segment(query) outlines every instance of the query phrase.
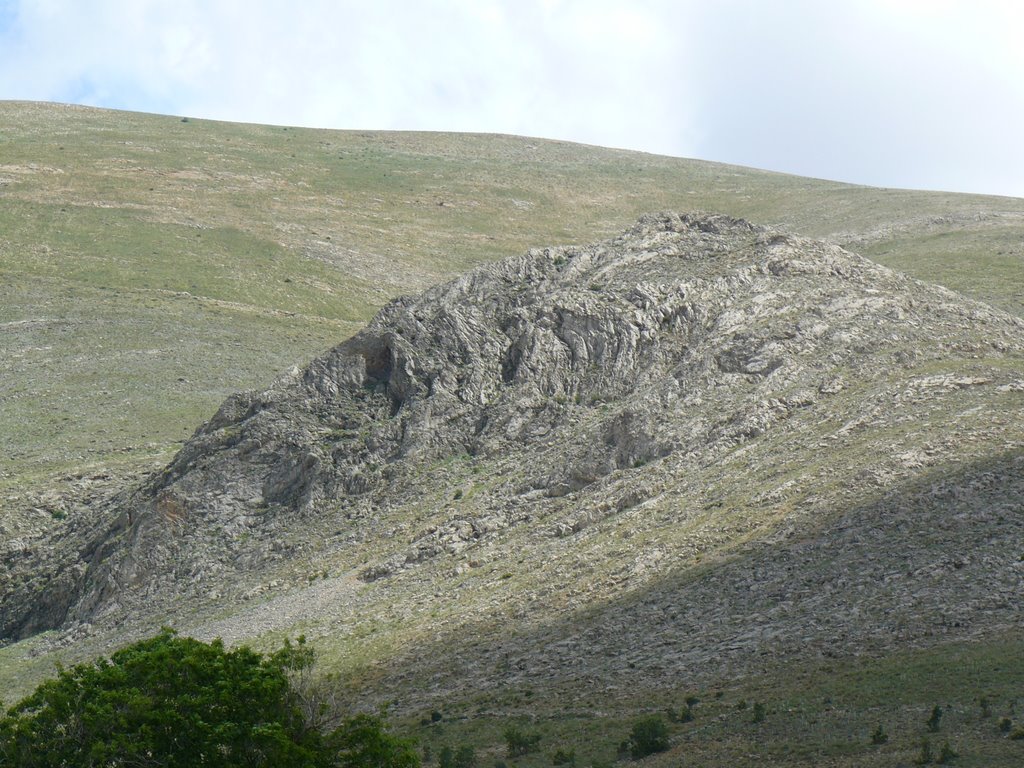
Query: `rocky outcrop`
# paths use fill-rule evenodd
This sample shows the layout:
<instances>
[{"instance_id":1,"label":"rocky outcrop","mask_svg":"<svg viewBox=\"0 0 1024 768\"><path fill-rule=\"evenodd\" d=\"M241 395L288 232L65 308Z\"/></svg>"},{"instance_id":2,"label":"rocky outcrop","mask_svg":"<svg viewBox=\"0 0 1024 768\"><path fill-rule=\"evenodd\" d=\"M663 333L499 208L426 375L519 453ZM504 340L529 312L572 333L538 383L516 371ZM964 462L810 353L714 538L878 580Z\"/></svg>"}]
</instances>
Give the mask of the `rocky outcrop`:
<instances>
[{"instance_id":1,"label":"rocky outcrop","mask_svg":"<svg viewBox=\"0 0 1024 768\"><path fill-rule=\"evenodd\" d=\"M291 370L266 391L232 396L164 471L105 505L75 546L65 543L51 575L39 575L27 558L18 570L34 576L5 585L0 627L9 638L76 621L104 621L128 610L172 612L273 590L288 563L334 563L368 585L423 571L426 587L408 587L419 600L439 589L437 580L491 563L539 564L521 586L523 595L547 595L553 547L586 548L588 588L579 587L577 599L604 599L653 577L785 529L815 536L863 500L963 452L976 458L990 440L1012 451L1021 431L1004 423L1019 402L1024 322L943 289L917 282L825 242L805 240L720 215L647 215L620 237L593 246L538 249L474 271L419 296L392 301L364 330L301 370ZM604 550L583 543L618 539ZM626 537L610 526L630 520Z\"/></svg>"}]
</instances>

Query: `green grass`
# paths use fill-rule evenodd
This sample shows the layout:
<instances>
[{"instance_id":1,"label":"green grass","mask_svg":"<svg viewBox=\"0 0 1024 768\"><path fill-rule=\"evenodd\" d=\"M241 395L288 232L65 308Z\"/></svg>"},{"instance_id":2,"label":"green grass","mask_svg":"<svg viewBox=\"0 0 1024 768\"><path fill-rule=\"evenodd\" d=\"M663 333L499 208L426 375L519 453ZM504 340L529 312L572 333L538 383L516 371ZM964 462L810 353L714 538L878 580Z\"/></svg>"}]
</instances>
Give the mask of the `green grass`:
<instances>
[{"instance_id":1,"label":"green grass","mask_svg":"<svg viewBox=\"0 0 1024 768\"><path fill-rule=\"evenodd\" d=\"M699 697L690 723L670 722L671 751L646 759L646 765L734 766L739 765L878 766L909 765L920 749L921 738L929 737L936 755L946 740L962 755L957 766L1013 766L1024 758L1024 746L998 733L998 719L1024 705L1024 668L1018 663L1024 651L1024 641L1016 636L974 645L958 644L839 662L822 661L789 666L770 665L756 679L724 680L697 690L683 681L637 695L619 691L612 698L595 691L537 691L511 688L488 697L451 702L442 707L443 721L428 723L430 711L404 718L401 728L436 755L444 745L473 744L484 766L499 760L524 768L550 766L555 749L575 750L578 766L615 763L621 742L628 738L632 723L643 714L681 710L688 696ZM538 752L511 761L506 754L503 731L511 725L543 735ZM925 722L936 703L945 711L937 734L928 733ZM889 738L884 745L873 745L870 737L880 723ZM767 711L763 723L753 723L753 707L759 701ZM983 716L980 699L988 700L990 715Z\"/></svg>"}]
</instances>

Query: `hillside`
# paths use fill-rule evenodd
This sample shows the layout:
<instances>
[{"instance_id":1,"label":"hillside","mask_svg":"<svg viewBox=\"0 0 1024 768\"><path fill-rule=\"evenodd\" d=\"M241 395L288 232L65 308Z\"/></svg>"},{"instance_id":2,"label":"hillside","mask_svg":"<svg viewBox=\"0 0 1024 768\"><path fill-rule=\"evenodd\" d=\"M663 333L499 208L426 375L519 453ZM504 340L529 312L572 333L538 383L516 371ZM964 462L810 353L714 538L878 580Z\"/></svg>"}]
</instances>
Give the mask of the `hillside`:
<instances>
[{"instance_id":1,"label":"hillside","mask_svg":"<svg viewBox=\"0 0 1024 768\"><path fill-rule=\"evenodd\" d=\"M511 137L304 131L42 105L5 104L0 196L5 383L0 538L0 684L6 701L63 661L85 658L169 623L190 634L268 646L303 631L319 648L341 701L357 707L386 702L426 744L471 740L493 762L508 721L543 731L546 751L517 764L548 765L556 743L574 744L584 760L609 760L635 713L678 707L694 692L703 700L695 723L674 725L669 765L694 754L705 764L889 765L913 758L929 708L942 701L965 765L1012 765L1021 743L998 733L977 702L1011 716L1023 683L1021 466L1024 461L1024 201L860 188L733 167ZM878 750L866 738L883 718L894 739ZM752 729L746 706L767 702L769 724Z\"/></svg>"},{"instance_id":2,"label":"hillside","mask_svg":"<svg viewBox=\"0 0 1024 768\"><path fill-rule=\"evenodd\" d=\"M893 654L962 642L987 645L1020 631L1024 589L1021 467L1024 461L1024 320L884 268L842 249L721 215L648 215L619 237L592 246L534 249L385 307L366 329L269 389L231 397L164 470L79 519L49 546L7 558L7 568L22 577L3 595L0 628L15 639L53 628L88 647L173 624L193 634L239 640L302 632L318 644L361 702L397 699L409 713L475 698L500 711L510 691L535 690L583 701L604 691L605 708L620 712L637 692L670 697L681 681L699 689L753 676L770 665Z\"/></svg>"},{"instance_id":3,"label":"hillside","mask_svg":"<svg viewBox=\"0 0 1024 768\"><path fill-rule=\"evenodd\" d=\"M0 449L9 459L0 471L0 502L9 514L7 535L36 530L74 509L72 498L98 493L121 475L162 463L229 392L264 385L278 372L305 361L352 333L391 297L424 289L471 266L544 244L585 243L613 235L648 210L712 210L846 245L880 262L1019 314L1024 310L1024 202L1015 199L863 188L710 163L508 136L324 131L231 124L46 104L0 103L0 316L5 395L0 404ZM15 525L12 510L40 510Z\"/></svg>"}]
</instances>

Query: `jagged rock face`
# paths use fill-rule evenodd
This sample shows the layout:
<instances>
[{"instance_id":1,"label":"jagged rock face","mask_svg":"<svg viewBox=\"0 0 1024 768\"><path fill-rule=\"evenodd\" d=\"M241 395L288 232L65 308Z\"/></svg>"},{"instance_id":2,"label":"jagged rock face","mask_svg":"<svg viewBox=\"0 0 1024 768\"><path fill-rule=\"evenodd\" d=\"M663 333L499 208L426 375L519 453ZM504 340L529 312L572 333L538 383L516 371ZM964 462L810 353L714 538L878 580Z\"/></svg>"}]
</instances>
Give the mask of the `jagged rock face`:
<instances>
[{"instance_id":1,"label":"jagged rock face","mask_svg":"<svg viewBox=\"0 0 1024 768\"><path fill-rule=\"evenodd\" d=\"M397 577L440 559L458 560L473 548L532 551L543 562L550 540L585 536L624 512L672 498L701 499L700 515L681 506L670 525L678 534L675 554L639 550L637 575L707 554L787 516L799 498L818 498L823 519L850 497L853 478L867 487L877 480L880 460L925 454L949 395L963 414L980 408L974 394L1020 386L1023 322L939 288L919 283L828 243L805 240L718 215L647 215L621 237L593 246L540 249L481 268L417 297L394 300L361 332L301 370L291 371L265 392L232 396L162 473L116 499L105 512L103 528L61 561L62 597L42 614L31 609L39 585L9 589L0 618L6 636L19 636L70 620L99 620L122 609L242 591L299 553L365 548L365 557L349 559L363 582ZM445 461L485 466L491 474L464 510L430 501L453 476ZM774 489L749 490L734 473L745 450L752 474L773 462L795 474ZM826 452L854 435L857 442L831 491L812 488ZM688 487L697 478L716 478L714 493ZM955 445L927 453L928 465L954 454ZM754 510L739 520L714 510L731 507ZM541 525L540 545L521 532ZM667 524L652 515L638 530ZM468 475L455 477L459 495Z\"/></svg>"}]
</instances>

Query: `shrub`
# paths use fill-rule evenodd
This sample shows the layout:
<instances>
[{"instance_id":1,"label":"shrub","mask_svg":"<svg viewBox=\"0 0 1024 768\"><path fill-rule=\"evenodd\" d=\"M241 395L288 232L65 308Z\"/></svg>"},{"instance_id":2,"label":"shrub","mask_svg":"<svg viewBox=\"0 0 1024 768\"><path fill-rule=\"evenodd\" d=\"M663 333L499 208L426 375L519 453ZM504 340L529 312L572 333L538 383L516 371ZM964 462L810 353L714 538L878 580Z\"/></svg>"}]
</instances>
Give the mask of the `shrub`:
<instances>
[{"instance_id":1,"label":"shrub","mask_svg":"<svg viewBox=\"0 0 1024 768\"><path fill-rule=\"evenodd\" d=\"M1013 725L1012 720L1008 717L1004 717L1000 719L998 727L999 732L1004 733L1009 733L1011 730Z\"/></svg>"},{"instance_id":2,"label":"shrub","mask_svg":"<svg viewBox=\"0 0 1024 768\"><path fill-rule=\"evenodd\" d=\"M939 731L940 727L940 723L943 713L943 711L939 705L934 706L930 716L926 723L928 731L934 733Z\"/></svg>"},{"instance_id":3,"label":"shrub","mask_svg":"<svg viewBox=\"0 0 1024 768\"><path fill-rule=\"evenodd\" d=\"M948 741L943 744L936 762L943 765L950 764L959 756L951 747Z\"/></svg>"},{"instance_id":4,"label":"shrub","mask_svg":"<svg viewBox=\"0 0 1024 768\"><path fill-rule=\"evenodd\" d=\"M985 697L981 697L979 701L979 705L981 709L981 717L985 719L989 718L991 715L991 710L989 700Z\"/></svg>"},{"instance_id":5,"label":"shrub","mask_svg":"<svg viewBox=\"0 0 1024 768\"><path fill-rule=\"evenodd\" d=\"M877 728L873 733L871 737L871 743L874 745L880 745L886 743L888 740L888 736L885 732L881 724L879 724Z\"/></svg>"},{"instance_id":6,"label":"shrub","mask_svg":"<svg viewBox=\"0 0 1024 768\"><path fill-rule=\"evenodd\" d=\"M916 765L925 765L930 764L933 760L933 756L930 743L926 738L922 742L921 750L918 756L914 761Z\"/></svg>"},{"instance_id":7,"label":"shrub","mask_svg":"<svg viewBox=\"0 0 1024 768\"><path fill-rule=\"evenodd\" d=\"M529 734L515 726L511 726L505 730L504 735L507 745L508 756L512 758L525 755L536 750L540 741L540 734L535 733Z\"/></svg>"},{"instance_id":8,"label":"shrub","mask_svg":"<svg viewBox=\"0 0 1024 768\"><path fill-rule=\"evenodd\" d=\"M552 758L552 765L557 766L565 765L574 766L576 761L575 750L571 749L567 751L560 748L555 751L555 752Z\"/></svg>"},{"instance_id":9,"label":"shrub","mask_svg":"<svg viewBox=\"0 0 1024 768\"><path fill-rule=\"evenodd\" d=\"M456 752L454 758L454 768L475 768L477 761L474 747L470 745L461 745Z\"/></svg>"},{"instance_id":10,"label":"shrub","mask_svg":"<svg viewBox=\"0 0 1024 768\"><path fill-rule=\"evenodd\" d=\"M764 722L766 715L766 708L764 704L760 702L755 702L753 709L752 723L757 724Z\"/></svg>"},{"instance_id":11,"label":"shrub","mask_svg":"<svg viewBox=\"0 0 1024 768\"><path fill-rule=\"evenodd\" d=\"M665 720L659 715L650 715L637 720L633 725L630 738L630 753L634 759L639 759L655 753L666 751L669 747L668 730Z\"/></svg>"}]
</instances>

